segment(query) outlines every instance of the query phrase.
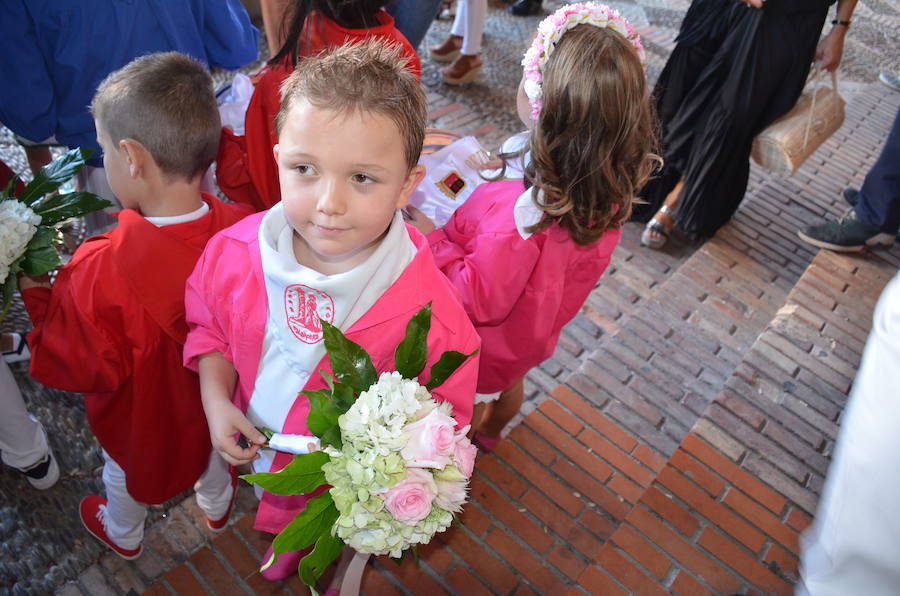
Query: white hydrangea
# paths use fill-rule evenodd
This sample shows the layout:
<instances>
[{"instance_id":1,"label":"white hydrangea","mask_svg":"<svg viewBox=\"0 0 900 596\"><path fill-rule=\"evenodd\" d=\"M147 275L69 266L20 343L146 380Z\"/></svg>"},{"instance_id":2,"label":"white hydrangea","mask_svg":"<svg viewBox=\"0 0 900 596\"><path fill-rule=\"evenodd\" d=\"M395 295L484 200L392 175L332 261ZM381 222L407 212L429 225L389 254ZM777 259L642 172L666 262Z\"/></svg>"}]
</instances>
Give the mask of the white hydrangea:
<instances>
[{"instance_id":1,"label":"white hydrangea","mask_svg":"<svg viewBox=\"0 0 900 596\"><path fill-rule=\"evenodd\" d=\"M414 380L404 379L399 372L383 372L377 382L361 394L351 408L338 419L343 440L350 443L357 451L372 451L382 456L399 449L405 444L406 440L403 434L403 428L414 414L420 410L422 403L430 399L428 391Z\"/></svg>"},{"instance_id":2,"label":"white hydrangea","mask_svg":"<svg viewBox=\"0 0 900 596\"><path fill-rule=\"evenodd\" d=\"M12 263L22 256L28 243L34 235L42 218L20 201L10 199L0 201L0 283L4 282L9 274Z\"/></svg>"}]
</instances>

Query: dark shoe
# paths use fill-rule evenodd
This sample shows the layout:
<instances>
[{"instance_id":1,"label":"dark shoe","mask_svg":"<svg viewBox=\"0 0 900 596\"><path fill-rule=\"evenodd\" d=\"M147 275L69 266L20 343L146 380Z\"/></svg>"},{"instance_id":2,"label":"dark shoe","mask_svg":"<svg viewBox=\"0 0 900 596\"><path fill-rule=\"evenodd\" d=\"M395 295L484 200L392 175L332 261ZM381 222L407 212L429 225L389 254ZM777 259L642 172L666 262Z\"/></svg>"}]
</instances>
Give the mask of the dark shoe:
<instances>
[{"instance_id":1,"label":"dark shoe","mask_svg":"<svg viewBox=\"0 0 900 596\"><path fill-rule=\"evenodd\" d=\"M532 16L540 14L543 12L542 5L542 0L519 0L507 9L508 11L515 16Z\"/></svg>"},{"instance_id":2,"label":"dark shoe","mask_svg":"<svg viewBox=\"0 0 900 596\"><path fill-rule=\"evenodd\" d=\"M853 207L854 207L858 204L859 200L860 191L856 189L848 187L842 191L842 195L846 203Z\"/></svg>"},{"instance_id":3,"label":"dark shoe","mask_svg":"<svg viewBox=\"0 0 900 596\"><path fill-rule=\"evenodd\" d=\"M882 246L893 246L895 235L880 232L877 228L864 223L857 218L855 211L851 208L841 219L807 227L798 232L799 237L806 242L815 246L838 252L860 252L867 247Z\"/></svg>"},{"instance_id":4,"label":"dark shoe","mask_svg":"<svg viewBox=\"0 0 900 596\"><path fill-rule=\"evenodd\" d=\"M26 477L29 483L35 488L39 490L45 490L50 488L58 481L60 473L58 465L52 454L53 453L49 453L37 463L27 469L20 470Z\"/></svg>"}]
</instances>

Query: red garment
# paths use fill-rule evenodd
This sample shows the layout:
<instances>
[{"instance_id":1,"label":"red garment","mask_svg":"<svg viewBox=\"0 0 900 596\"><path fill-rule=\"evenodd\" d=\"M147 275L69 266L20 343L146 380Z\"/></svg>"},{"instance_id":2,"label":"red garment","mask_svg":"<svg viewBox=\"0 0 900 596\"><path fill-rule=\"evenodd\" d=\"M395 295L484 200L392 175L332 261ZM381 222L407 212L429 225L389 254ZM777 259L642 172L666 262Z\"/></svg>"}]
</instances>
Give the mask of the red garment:
<instances>
[{"instance_id":1,"label":"red garment","mask_svg":"<svg viewBox=\"0 0 900 596\"><path fill-rule=\"evenodd\" d=\"M15 174L7 165L4 161L0 161L0 188L5 189L8 185L10 180L12 180ZM24 190L25 186L21 180L17 179L14 186L14 193L17 197Z\"/></svg>"},{"instance_id":2,"label":"red garment","mask_svg":"<svg viewBox=\"0 0 900 596\"><path fill-rule=\"evenodd\" d=\"M184 285L210 236L245 217L247 208L224 204L208 194L203 196L211 211L199 220L158 228L132 209L118 212L119 225L108 233L88 239L76 252L71 262L60 270L52 289L33 288L21 293L35 329L27 337L32 352L30 374L45 385L84 394L88 420L100 444L125 471L128 494L145 504L160 504L192 486L206 468L211 448L208 429L201 403L197 375L182 367L182 350L187 331L184 314Z\"/></svg>"},{"instance_id":3,"label":"red garment","mask_svg":"<svg viewBox=\"0 0 900 596\"><path fill-rule=\"evenodd\" d=\"M293 71L289 55L281 63L269 66L260 77L250 101L245 117L245 136L237 136L229 129L223 127L217 159L216 177L218 185L230 199L253 206L258 211L266 210L281 200L277 165L272 150L277 141L274 122L280 106L280 85ZM383 9L376 15L380 25L369 29L348 29L315 12L307 21L307 28L300 40L301 60L303 55L315 55L330 48L350 43L358 43L371 38L380 38L402 45L404 55L409 58L412 71L419 79L421 66L418 54L402 34L395 27L393 18Z\"/></svg>"}]
</instances>

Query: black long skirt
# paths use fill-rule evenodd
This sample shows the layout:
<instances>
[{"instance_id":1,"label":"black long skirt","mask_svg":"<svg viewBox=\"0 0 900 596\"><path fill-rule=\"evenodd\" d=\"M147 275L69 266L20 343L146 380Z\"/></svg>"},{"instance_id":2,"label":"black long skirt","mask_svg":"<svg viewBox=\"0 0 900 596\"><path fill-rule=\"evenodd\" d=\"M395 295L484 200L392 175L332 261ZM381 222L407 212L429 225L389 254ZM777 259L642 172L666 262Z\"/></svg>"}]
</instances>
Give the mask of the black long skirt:
<instances>
[{"instance_id":1,"label":"black long skirt","mask_svg":"<svg viewBox=\"0 0 900 596\"><path fill-rule=\"evenodd\" d=\"M675 217L678 227L693 239L709 238L732 217L745 194L749 173L749 159L753 138L768 125L792 108L802 91L809 71L828 8L828 0L768 0L763 10L751 8L738 0L694 0L686 15L675 47L654 89L660 121L664 166L642 191L641 197L647 204L636 208L634 219L647 221L682 177L685 181Z\"/></svg>"}]
</instances>

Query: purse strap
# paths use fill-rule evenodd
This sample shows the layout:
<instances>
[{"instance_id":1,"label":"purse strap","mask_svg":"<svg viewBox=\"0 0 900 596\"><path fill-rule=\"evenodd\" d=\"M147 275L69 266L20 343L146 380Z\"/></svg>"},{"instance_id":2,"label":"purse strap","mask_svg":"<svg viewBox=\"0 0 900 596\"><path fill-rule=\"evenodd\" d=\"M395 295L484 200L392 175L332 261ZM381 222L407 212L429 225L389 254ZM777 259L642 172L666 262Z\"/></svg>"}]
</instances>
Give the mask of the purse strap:
<instances>
[{"instance_id":1,"label":"purse strap","mask_svg":"<svg viewBox=\"0 0 900 596\"><path fill-rule=\"evenodd\" d=\"M803 149L807 147L809 135L814 118L816 101L818 93L818 88L817 86L813 88L812 97L812 101L808 116L804 134ZM831 71L832 87L836 95L838 92L837 73L836 69ZM821 72L815 63L813 66L813 73L810 78L814 81L819 78ZM835 114L837 117L839 110L838 103L835 101Z\"/></svg>"}]
</instances>

